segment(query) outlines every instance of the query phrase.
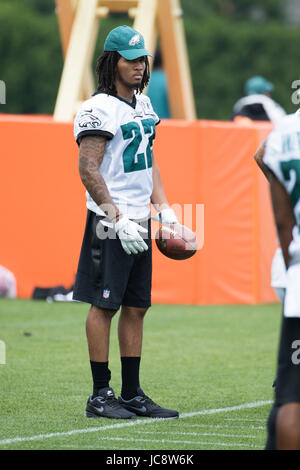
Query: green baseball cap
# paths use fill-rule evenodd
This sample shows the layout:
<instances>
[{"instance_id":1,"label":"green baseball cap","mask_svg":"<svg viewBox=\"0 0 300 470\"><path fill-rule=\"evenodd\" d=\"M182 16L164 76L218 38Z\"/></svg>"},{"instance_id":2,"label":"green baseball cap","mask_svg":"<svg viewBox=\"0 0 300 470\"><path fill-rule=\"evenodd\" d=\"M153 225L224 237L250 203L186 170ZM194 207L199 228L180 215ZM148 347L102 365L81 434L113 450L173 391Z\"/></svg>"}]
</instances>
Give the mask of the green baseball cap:
<instances>
[{"instance_id":1,"label":"green baseball cap","mask_svg":"<svg viewBox=\"0 0 300 470\"><path fill-rule=\"evenodd\" d=\"M104 51L116 51L127 60L133 60L143 56L152 56L149 51L146 51L143 37L140 33L130 27L124 25L115 28L109 33L105 41L104 46Z\"/></svg>"},{"instance_id":2,"label":"green baseball cap","mask_svg":"<svg viewBox=\"0 0 300 470\"><path fill-rule=\"evenodd\" d=\"M249 79L248 79L245 85L245 93L248 95L256 94L260 94L268 92L270 92L274 89L274 85L270 82L268 81L264 78L260 76L255 76Z\"/></svg>"}]
</instances>

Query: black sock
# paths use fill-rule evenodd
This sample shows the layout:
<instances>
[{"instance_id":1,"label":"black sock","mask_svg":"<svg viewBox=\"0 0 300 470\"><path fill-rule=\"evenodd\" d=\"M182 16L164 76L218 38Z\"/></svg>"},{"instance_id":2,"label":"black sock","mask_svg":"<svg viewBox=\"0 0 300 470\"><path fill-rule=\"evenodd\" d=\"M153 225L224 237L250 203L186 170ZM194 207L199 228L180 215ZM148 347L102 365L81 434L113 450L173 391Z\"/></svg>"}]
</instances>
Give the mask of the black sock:
<instances>
[{"instance_id":1,"label":"black sock","mask_svg":"<svg viewBox=\"0 0 300 470\"><path fill-rule=\"evenodd\" d=\"M139 377L140 357L121 357L122 373L122 388L121 395L124 400L129 400L137 396L137 389L139 386Z\"/></svg>"},{"instance_id":2,"label":"black sock","mask_svg":"<svg viewBox=\"0 0 300 470\"><path fill-rule=\"evenodd\" d=\"M276 422L277 416L280 406L275 403L274 404L269 414L268 420L267 423L267 433L268 431L267 437L267 441L265 446L265 450L275 450L277 449L276 438Z\"/></svg>"},{"instance_id":3,"label":"black sock","mask_svg":"<svg viewBox=\"0 0 300 470\"><path fill-rule=\"evenodd\" d=\"M109 382L111 377L111 373L108 367L108 362L98 362L90 361L93 379L93 397L97 396L100 389L109 387Z\"/></svg>"}]
</instances>

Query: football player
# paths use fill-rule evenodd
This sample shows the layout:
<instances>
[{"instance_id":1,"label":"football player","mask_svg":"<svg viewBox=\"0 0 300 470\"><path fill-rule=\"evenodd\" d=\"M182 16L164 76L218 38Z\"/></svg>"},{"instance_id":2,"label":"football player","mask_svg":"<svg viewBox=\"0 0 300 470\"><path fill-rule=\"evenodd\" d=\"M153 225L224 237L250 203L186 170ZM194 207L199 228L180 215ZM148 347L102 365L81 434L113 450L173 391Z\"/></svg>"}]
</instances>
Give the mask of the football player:
<instances>
[{"instance_id":1,"label":"football player","mask_svg":"<svg viewBox=\"0 0 300 470\"><path fill-rule=\"evenodd\" d=\"M300 450L300 293L300 235L299 231L300 217L300 110L294 114L285 117L275 128L268 138L262 150L263 156L262 160L269 182L274 215L276 225L286 269L286 286L283 304L283 311L280 341L278 355L277 375L274 404L268 419L268 437L266 445L266 450L283 449L290 449Z\"/></svg>"},{"instance_id":2,"label":"football player","mask_svg":"<svg viewBox=\"0 0 300 470\"><path fill-rule=\"evenodd\" d=\"M272 262L271 271L271 285L274 289L280 301L283 302L286 284L286 268L283 257L281 247L278 247L275 252ZM266 139L255 153L254 158L259 167L262 171L268 180L269 173L267 168L263 162L264 151L265 153Z\"/></svg>"},{"instance_id":3,"label":"football player","mask_svg":"<svg viewBox=\"0 0 300 470\"><path fill-rule=\"evenodd\" d=\"M144 40L140 33L127 26L120 26L109 32L104 45L104 51L97 61L98 89L92 97L83 103L75 119L74 134L79 147L79 173L86 190L88 211L85 231L74 289L73 299L91 304L86 323L86 329L93 382L93 394L87 399L86 417L134 418L138 415L159 418L178 418L178 411L160 407L144 393L140 385L139 378L144 316L151 303L151 286L152 264L150 221L150 200L158 211L157 219L163 224L176 223L177 219L166 198L157 164L152 151L156 128L159 118L153 110L150 99L141 93L150 80L148 56L152 55L145 49ZM108 362L111 320L121 306L118 333L121 361L122 387L120 398L116 398L113 390L109 385L111 374Z\"/></svg>"}]
</instances>

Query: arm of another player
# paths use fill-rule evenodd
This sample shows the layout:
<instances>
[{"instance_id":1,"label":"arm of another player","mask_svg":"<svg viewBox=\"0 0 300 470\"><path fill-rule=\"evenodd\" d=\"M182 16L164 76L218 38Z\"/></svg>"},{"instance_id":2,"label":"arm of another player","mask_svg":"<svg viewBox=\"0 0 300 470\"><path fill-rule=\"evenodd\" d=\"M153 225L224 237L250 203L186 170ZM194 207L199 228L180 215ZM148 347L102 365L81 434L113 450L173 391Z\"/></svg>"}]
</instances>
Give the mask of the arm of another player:
<instances>
[{"instance_id":1,"label":"arm of another player","mask_svg":"<svg viewBox=\"0 0 300 470\"><path fill-rule=\"evenodd\" d=\"M153 189L151 197L151 201L158 213L153 219L154 220L159 221L163 224L179 223L174 212L170 207L166 196L160 174L159 168L155 159L153 155L152 166Z\"/></svg>"},{"instance_id":2,"label":"arm of another player","mask_svg":"<svg viewBox=\"0 0 300 470\"><path fill-rule=\"evenodd\" d=\"M269 180L270 172L268 168L263 162L263 158L265 151L266 147L266 144L267 138L259 147L254 156L254 158L257 164L268 180Z\"/></svg>"},{"instance_id":3,"label":"arm of another player","mask_svg":"<svg viewBox=\"0 0 300 470\"><path fill-rule=\"evenodd\" d=\"M275 221L284 259L287 268L289 264L290 258L288 249L291 241L292 241L292 230L296 223L290 198L286 190L282 184L274 174L274 173L268 170L268 178L270 185L270 189L273 209Z\"/></svg>"},{"instance_id":4,"label":"arm of another player","mask_svg":"<svg viewBox=\"0 0 300 470\"><path fill-rule=\"evenodd\" d=\"M79 150L79 172L82 182L93 199L100 208L105 212L112 222L116 222L120 217L120 212L110 196L107 186L99 170L99 166L100 166L104 156L106 144L106 137L97 135L87 135L82 138Z\"/></svg>"}]
</instances>

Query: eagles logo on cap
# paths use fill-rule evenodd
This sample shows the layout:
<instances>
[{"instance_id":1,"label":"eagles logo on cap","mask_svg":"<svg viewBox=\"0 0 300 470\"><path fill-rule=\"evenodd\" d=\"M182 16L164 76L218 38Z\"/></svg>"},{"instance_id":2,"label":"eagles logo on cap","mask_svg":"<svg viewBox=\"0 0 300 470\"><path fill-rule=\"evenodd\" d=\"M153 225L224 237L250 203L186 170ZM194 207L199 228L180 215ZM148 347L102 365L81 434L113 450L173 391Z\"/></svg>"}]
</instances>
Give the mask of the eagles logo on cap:
<instances>
[{"instance_id":1,"label":"eagles logo on cap","mask_svg":"<svg viewBox=\"0 0 300 470\"><path fill-rule=\"evenodd\" d=\"M124 25L113 29L108 35L105 42L104 47L104 51L116 51L123 57L128 60L134 60L140 57L147 56L152 56L148 50L145 47L143 36L137 31L128 26Z\"/></svg>"},{"instance_id":2,"label":"eagles logo on cap","mask_svg":"<svg viewBox=\"0 0 300 470\"><path fill-rule=\"evenodd\" d=\"M133 46L139 43L140 41L140 36L141 35L137 34L133 36L129 42L129 45L132 46Z\"/></svg>"}]
</instances>

